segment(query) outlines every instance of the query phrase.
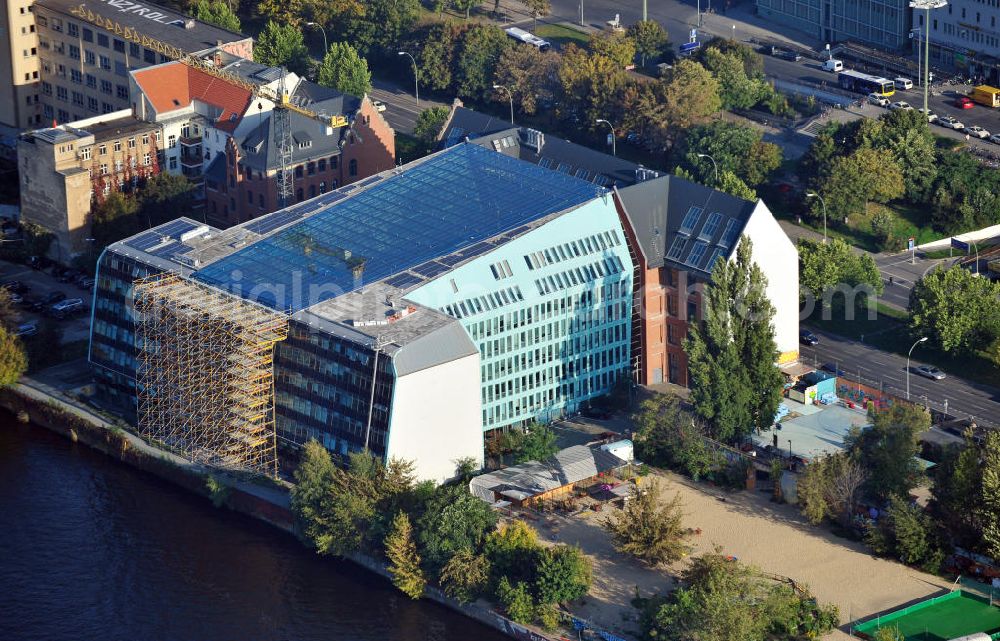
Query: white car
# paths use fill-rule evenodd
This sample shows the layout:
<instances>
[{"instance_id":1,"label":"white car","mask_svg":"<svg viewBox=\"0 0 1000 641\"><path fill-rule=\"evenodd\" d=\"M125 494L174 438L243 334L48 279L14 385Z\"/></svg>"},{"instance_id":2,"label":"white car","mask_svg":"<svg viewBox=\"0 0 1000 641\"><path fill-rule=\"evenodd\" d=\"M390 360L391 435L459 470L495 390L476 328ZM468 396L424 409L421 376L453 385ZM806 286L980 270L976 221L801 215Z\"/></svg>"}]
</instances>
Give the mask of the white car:
<instances>
[{"instance_id":1,"label":"white car","mask_svg":"<svg viewBox=\"0 0 1000 641\"><path fill-rule=\"evenodd\" d=\"M893 80L895 88L903 90L910 90L913 86L913 82L906 78L898 77Z\"/></svg>"},{"instance_id":2,"label":"white car","mask_svg":"<svg viewBox=\"0 0 1000 641\"><path fill-rule=\"evenodd\" d=\"M387 107L386 107L385 103L379 100L372 100L372 104L378 112L385 112Z\"/></svg>"},{"instance_id":3,"label":"white car","mask_svg":"<svg viewBox=\"0 0 1000 641\"><path fill-rule=\"evenodd\" d=\"M938 121L938 116L932 111L928 109L926 112L927 118L928 123L933 123ZM925 109L921 108L917 110L921 113L925 113Z\"/></svg>"},{"instance_id":4,"label":"white car","mask_svg":"<svg viewBox=\"0 0 1000 641\"><path fill-rule=\"evenodd\" d=\"M934 380L942 380L946 378L946 374L936 367L923 365L916 368L916 373L926 378Z\"/></svg>"},{"instance_id":5,"label":"white car","mask_svg":"<svg viewBox=\"0 0 1000 641\"><path fill-rule=\"evenodd\" d=\"M959 121L955 118L951 116L944 116L937 119L937 124L951 129L958 130L964 129L964 124Z\"/></svg>"},{"instance_id":6,"label":"white car","mask_svg":"<svg viewBox=\"0 0 1000 641\"><path fill-rule=\"evenodd\" d=\"M989 137L989 141L996 144L1000 144L1000 134L994 134Z\"/></svg>"},{"instance_id":7,"label":"white car","mask_svg":"<svg viewBox=\"0 0 1000 641\"><path fill-rule=\"evenodd\" d=\"M870 93L867 97L867 101L871 104L883 107L888 107L890 103L890 100L884 96L877 93Z\"/></svg>"},{"instance_id":8,"label":"white car","mask_svg":"<svg viewBox=\"0 0 1000 641\"><path fill-rule=\"evenodd\" d=\"M976 137L980 139L985 139L990 137L990 132L986 130L979 126L974 125L972 126L967 126L963 129L968 135Z\"/></svg>"},{"instance_id":9,"label":"white car","mask_svg":"<svg viewBox=\"0 0 1000 641\"><path fill-rule=\"evenodd\" d=\"M890 104L888 108L891 110L913 110L914 108L906 102L902 101L898 101Z\"/></svg>"}]
</instances>

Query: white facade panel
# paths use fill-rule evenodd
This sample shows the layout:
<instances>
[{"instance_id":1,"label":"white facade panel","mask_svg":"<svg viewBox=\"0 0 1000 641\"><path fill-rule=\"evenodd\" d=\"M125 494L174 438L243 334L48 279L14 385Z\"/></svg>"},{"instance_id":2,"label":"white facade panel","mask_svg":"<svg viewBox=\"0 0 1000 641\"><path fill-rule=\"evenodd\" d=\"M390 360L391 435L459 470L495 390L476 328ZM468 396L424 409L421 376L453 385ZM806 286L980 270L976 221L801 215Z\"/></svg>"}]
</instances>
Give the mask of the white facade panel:
<instances>
[{"instance_id":1,"label":"white facade panel","mask_svg":"<svg viewBox=\"0 0 1000 641\"><path fill-rule=\"evenodd\" d=\"M472 456L480 469L483 464L484 443L481 422L480 381L480 361L477 353L395 379L387 447L387 460L394 457L415 461L417 479L442 482L455 476L457 459Z\"/></svg>"}]
</instances>

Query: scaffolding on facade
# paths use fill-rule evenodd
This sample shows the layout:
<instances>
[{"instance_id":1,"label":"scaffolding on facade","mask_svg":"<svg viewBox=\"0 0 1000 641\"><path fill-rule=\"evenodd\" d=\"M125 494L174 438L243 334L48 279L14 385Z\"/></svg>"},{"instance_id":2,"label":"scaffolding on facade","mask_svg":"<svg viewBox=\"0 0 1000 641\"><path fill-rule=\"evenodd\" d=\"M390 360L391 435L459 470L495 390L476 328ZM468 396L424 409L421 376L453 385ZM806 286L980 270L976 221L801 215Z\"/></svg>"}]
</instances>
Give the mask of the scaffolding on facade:
<instances>
[{"instance_id":1,"label":"scaffolding on facade","mask_svg":"<svg viewBox=\"0 0 1000 641\"><path fill-rule=\"evenodd\" d=\"M142 435L175 448L190 459L227 470L276 476L277 470L276 436L274 421L273 353L275 344L287 338L288 316L200 283L172 274L161 274L137 280L134 284L135 336L137 348L136 374L139 430Z\"/></svg>"}]
</instances>

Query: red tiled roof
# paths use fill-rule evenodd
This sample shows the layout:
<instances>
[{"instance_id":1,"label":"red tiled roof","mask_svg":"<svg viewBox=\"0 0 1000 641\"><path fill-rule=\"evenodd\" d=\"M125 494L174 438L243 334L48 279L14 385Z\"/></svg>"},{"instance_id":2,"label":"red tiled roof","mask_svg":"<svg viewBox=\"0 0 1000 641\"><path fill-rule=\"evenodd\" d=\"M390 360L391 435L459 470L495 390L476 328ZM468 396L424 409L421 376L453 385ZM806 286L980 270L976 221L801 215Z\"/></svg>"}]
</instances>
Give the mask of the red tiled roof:
<instances>
[{"instance_id":1,"label":"red tiled roof","mask_svg":"<svg viewBox=\"0 0 1000 641\"><path fill-rule=\"evenodd\" d=\"M188 106L195 100L217 107L222 111L215 124L220 129L232 131L249 105L253 94L244 87L229 82L181 62L173 62L134 72L135 80L158 113L164 113Z\"/></svg>"}]
</instances>

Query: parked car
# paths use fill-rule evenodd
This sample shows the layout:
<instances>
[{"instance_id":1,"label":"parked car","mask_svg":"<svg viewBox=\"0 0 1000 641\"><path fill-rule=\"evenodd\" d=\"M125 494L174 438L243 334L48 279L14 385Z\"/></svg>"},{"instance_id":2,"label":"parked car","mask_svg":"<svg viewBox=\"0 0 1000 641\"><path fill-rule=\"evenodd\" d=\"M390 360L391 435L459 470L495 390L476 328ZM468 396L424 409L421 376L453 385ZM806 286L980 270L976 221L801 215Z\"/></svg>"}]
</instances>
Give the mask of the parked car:
<instances>
[{"instance_id":1,"label":"parked car","mask_svg":"<svg viewBox=\"0 0 1000 641\"><path fill-rule=\"evenodd\" d=\"M31 301L30 308L35 311L41 311L49 307L66 299L66 294L60 291L53 291L39 299Z\"/></svg>"},{"instance_id":2,"label":"parked car","mask_svg":"<svg viewBox=\"0 0 1000 641\"><path fill-rule=\"evenodd\" d=\"M78 270L72 269L67 269L58 274L58 278L59 282L64 283L70 283L74 282L78 277L82 275Z\"/></svg>"},{"instance_id":3,"label":"parked car","mask_svg":"<svg viewBox=\"0 0 1000 641\"><path fill-rule=\"evenodd\" d=\"M900 77L896 77L893 82L896 89L907 90L912 89L913 85L912 81L906 78Z\"/></svg>"},{"instance_id":4,"label":"parked car","mask_svg":"<svg viewBox=\"0 0 1000 641\"><path fill-rule=\"evenodd\" d=\"M989 141L996 144L1000 144L1000 134L994 134L989 137Z\"/></svg>"},{"instance_id":5,"label":"parked car","mask_svg":"<svg viewBox=\"0 0 1000 641\"><path fill-rule=\"evenodd\" d=\"M961 109L972 109L975 103L968 97L966 96L959 96L955 101L955 106Z\"/></svg>"},{"instance_id":6,"label":"parked car","mask_svg":"<svg viewBox=\"0 0 1000 641\"><path fill-rule=\"evenodd\" d=\"M385 112L387 108L384 102L377 100L372 100L372 104L378 112Z\"/></svg>"},{"instance_id":7,"label":"parked car","mask_svg":"<svg viewBox=\"0 0 1000 641\"><path fill-rule=\"evenodd\" d=\"M819 337L812 332L804 329L800 331L800 342L806 345L814 346L819 343Z\"/></svg>"},{"instance_id":8,"label":"parked car","mask_svg":"<svg viewBox=\"0 0 1000 641\"><path fill-rule=\"evenodd\" d=\"M843 71L844 67L843 62L839 60L833 59L829 59L824 61L822 67L824 71L836 73Z\"/></svg>"},{"instance_id":9,"label":"parked car","mask_svg":"<svg viewBox=\"0 0 1000 641\"><path fill-rule=\"evenodd\" d=\"M916 373L927 378L934 380L941 380L946 378L946 374L936 367L924 365L916 367Z\"/></svg>"},{"instance_id":10,"label":"parked car","mask_svg":"<svg viewBox=\"0 0 1000 641\"><path fill-rule=\"evenodd\" d=\"M928 123L933 123L938 120L938 116L932 111L929 108L926 112L927 118ZM921 108L917 110L921 113L925 113L925 109Z\"/></svg>"},{"instance_id":11,"label":"parked car","mask_svg":"<svg viewBox=\"0 0 1000 641\"><path fill-rule=\"evenodd\" d=\"M964 129L964 124L962 123L954 117L950 116L942 116L937 120L937 124L945 127L953 129L958 130Z\"/></svg>"},{"instance_id":12,"label":"parked car","mask_svg":"<svg viewBox=\"0 0 1000 641\"><path fill-rule=\"evenodd\" d=\"M876 93L870 93L867 97L867 101L871 104L883 107L888 107L890 104L890 100L884 96L880 94Z\"/></svg>"},{"instance_id":13,"label":"parked car","mask_svg":"<svg viewBox=\"0 0 1000 641\"><path fill-rule=\"evenodd\" d=\"M802 56L796 52L788 50L779 50L774 55L782 59L795 62L798 62L802 60Z\"/></svg>"},{"instance_id":14,"label":"parked car","mask_svg":"<svg viewBox=\"0 0 1000 641\"><path fill-rule=\"evenodd\" d=\"M86 276L77 280L76 284L82 289L89 291L91 291L95 285L95 281L93 277Z\"/></svg>"},{"instance_id":15,"label":"parked car","mask_svg":"<svg viewBox=\"0 0 1000 641\"><path fill-rule=\"evenodd\" d=\"M835 375L839 377L845 376L846 372L838 367L835 363L824 363L821 367L822 370L826 371Z\"/></svg>"},{"instance_id":16,"label":"parked car","mask_svg":"<svg viewBox=\"0 0 1000 641\"><path fill-rule=\"evenodd\" d=\"M905 110L907 111L915 109L905 101L898 101L890 104L888 108L891 110Z\"/></svg>"},{"instance_id":17,"label":"parked car","mask_svg":"<svg viewBox=\"0 0 1000 641\"><path fill-rule=\"evenodd\" d=\"M85 309L84 301L80 298L64 299L56 303L49 308L49 314L54 317L61 319L81 311Z\"/></svg>"},{"instance_id":18,"label":"parked car","mask_svg":"<svg viewBox=\"0 0 1000 641\"><path fill-rule=\"evenodd\" d=\"M2 288L13 294L24 294L30 290L30 286L17 280L13 280L0 284L0 288Z\"/></svg>"},{"instance_id":19,"label":"parked car","mask_svg":"<svg viewBox=\"0 0 1000 641\"><path fill-rule=\"evenodd\" d=\"M28 321L19 325L15 328L14 335L22 337L37 335L38 327L38 321Z\"/></svg>"},{"instance_id":20,"label":"parked car","mask_svg":"<svg viewBox=\"0 0 1000 641\"><path fill-rule=\"evenodd\" d=\"M990 132L977 125L973 125L971 126L966 126L964 129L965 132L971 136L976 137L980 139L984 139L989 138Z\"/></svg>"}]
</instances>

